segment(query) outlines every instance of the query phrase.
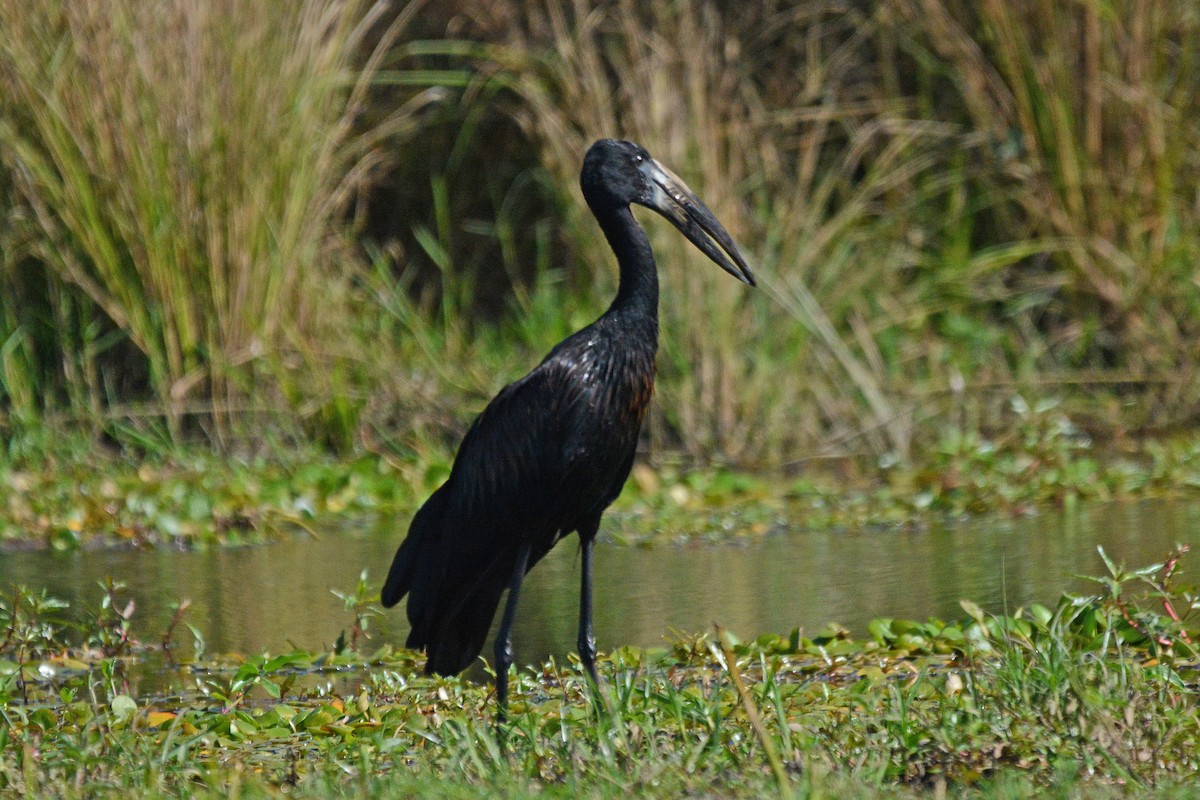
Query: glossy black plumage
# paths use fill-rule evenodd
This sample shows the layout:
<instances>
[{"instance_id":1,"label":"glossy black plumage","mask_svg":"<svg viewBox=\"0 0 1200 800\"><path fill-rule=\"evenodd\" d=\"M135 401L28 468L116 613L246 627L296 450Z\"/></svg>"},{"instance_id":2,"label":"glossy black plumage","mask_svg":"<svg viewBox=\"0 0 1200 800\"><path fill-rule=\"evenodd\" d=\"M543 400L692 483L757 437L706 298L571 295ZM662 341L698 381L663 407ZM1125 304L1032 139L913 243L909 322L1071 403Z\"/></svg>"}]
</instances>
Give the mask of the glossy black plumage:
<instances>
[{"instance_id":1,"label":"glossy black plumage","mask_svg":"<svg viewBox=\"0 0 1200 800\"><path fill-rule=\"evenodd\" d=\"M381 598L390 607L408 594L409 647L427 651L426 671L453 675L478 657L505 588L510 596L496 646L497 696L503 717L507 690L507 671L512 659L509 632L522 577L562 537L578 531L582 549L581 605L579 643L581 659L595 681L595 648L591 632L591 550L602 513L619 493L631 469L640 429L652 394L658 336L658 280L649 240L631 212L630 203L642 204L664 215L717 264L744 282L754 284L749 268L724 229L685 184L634 143L601 139L588 150L580 177L584 195L619 261L620 283L617 298L599 319L557 345L531 373L504 388L475 420L460 446L450 476L417 513L391 567Z\"/></svg>"}]
</instances>

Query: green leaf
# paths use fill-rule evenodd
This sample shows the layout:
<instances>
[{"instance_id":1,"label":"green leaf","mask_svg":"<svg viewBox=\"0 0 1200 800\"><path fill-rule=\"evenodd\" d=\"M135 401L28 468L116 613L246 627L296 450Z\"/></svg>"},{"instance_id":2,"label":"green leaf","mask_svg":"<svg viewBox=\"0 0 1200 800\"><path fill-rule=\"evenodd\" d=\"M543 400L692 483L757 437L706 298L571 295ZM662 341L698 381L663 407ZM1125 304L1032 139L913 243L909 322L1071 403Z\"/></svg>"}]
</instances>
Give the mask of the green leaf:
<instances>
[{"instance_id":1,"label":"green leaf","mask_svg":"<svg viewBox=\"0 0 1200 800\"><path fill-rule=\"evenodd\" d=\"M972 601L965 599L960 599L959 603L961 608L974 620L984 626L987 621L987 616L980 606Z\"/></svg>"},{"instance_id":2,"label":"green leaf","mask_svg":"<svg viewBox=\"0 0 1200 800\"><path fill-rule=\"evenodd\" d=\"M1117 577L1121 573L1107 554L1102 545L1097 545L1097 550L1108 571L1113 577Z\"/></svg>"},{"instance_id":3,"label":"green leaf","mask_svg":"<svg viewBox=\"0 0 1200 800\"><path fill-rule=\"evenodd\" d=\"M868 631L875 641L881 644L886 644L895 639L895 634L892 628L893 620L885 618L878 618L871 621L868 625Z\"/></svg>"},{"instance_id":4,"label":"green leaf","mask_svg":"<svg viewBox=\"0 0 1200 800\"><path fill-rule=\"evenodd\" d=\"M114 718L117 722L124 723L129 721L136 712L138 707L136 701L128 695L122 694L114 697L110 702L110 707Z\"/></svg>"},{"instance_id":5,"label":"green leaf","mask_svg":"<svg viewBox=\"0 0 1200 800\"><path fill-rule=\"evenodd\" d=\"M1044 627L1049 625L1053 617L1053 612L1045 606L1035 603L1030 606L1029 611L1034 620Z\"/></svg>"}]
</instances>

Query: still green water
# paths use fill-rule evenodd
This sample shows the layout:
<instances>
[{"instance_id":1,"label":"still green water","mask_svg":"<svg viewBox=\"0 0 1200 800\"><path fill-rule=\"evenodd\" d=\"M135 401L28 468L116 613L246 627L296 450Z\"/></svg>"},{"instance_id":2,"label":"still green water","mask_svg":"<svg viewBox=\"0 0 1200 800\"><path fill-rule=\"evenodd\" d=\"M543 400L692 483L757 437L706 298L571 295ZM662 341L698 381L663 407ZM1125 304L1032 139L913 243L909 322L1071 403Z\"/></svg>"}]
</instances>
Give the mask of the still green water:
<instances>
[{"instance_id":1,"label":"still green water","mask_svg":"<svg viewBox=\"0 0 1200 800\"><path fill-rule=\"evenodd\" d=\"M1024 519L988 519L918 531L812 532L797 526L747 543L639 548L600 542L596 559L596 634L600 648L662 645L676 635L708 631L716 621L743 638L800 627L809 635L836 621L861 635L873 617L962 619L958 601L968 597L994 613L1032 602L1053 603L1062 591L1089 591L1089 583L1074 576L1104 572L1095 547L1101 544L1116 561L1136 566L1157 562L1176 542L1199 542L1200 506L1190 504L1091 505L1069 514L1047 513ZM344 530L255 547L193 551L0 552L0 589L21 583L69 601L76 610L96 607L101 595L96 583L107 576L126 583L137 603L135 631L149 639L165 629L174 602L186 597L192 604L186 619L203 632L211 653L313 650L332 644L353 619L330 589L350 592L364 568L375 587L381 582L407 520L388 530ZM527 577L514 635L519 664L574 651L578 585L577 548L573 537L562 543ZM408 628L401 608L372 621L373 641L402 643ZM1185 575L1194 580L1200 567L1184 559Z\"/></svg>"}]
</instances>

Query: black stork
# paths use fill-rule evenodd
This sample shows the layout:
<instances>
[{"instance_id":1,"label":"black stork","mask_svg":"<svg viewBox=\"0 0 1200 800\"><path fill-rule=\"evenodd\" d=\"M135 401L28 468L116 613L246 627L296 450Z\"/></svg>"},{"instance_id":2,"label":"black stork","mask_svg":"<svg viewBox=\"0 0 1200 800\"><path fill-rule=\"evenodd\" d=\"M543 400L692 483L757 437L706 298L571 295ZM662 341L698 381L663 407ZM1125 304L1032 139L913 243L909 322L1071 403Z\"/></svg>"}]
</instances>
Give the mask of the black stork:
<instances>
[{"instance_id":1,"label":"black stork","mask_svg":"<svg viewBox=\"0 0 1200 800\"><path fill-rule=\"evenodd\" d=\"M412 627L406 646L427 651L426 673L449 675L463 671L480 653L505 587L508 595L494 650L498 718L506 718L509 668L513 658L510 634L523 577L561 538L578 531L581 545L581 578L578 653L593 683L599 686L592 621L592 548L603 512L618 495L631 470L639 434L652 394L658 336L658 278L650 241L629 208L635 202L663 215L716 264L749 286L755 282L748 265L724 227L682 180L633 142L605 139L594 142L585 156L580 179L583 194L617 258L620 271L618 296L599 319L561 342L528 375L502 389L476 419L462 441L449 477L414 516L407 536L396 553L380 597L389 608L408 595L407 615Z\"/></svg>"}]
</instances>

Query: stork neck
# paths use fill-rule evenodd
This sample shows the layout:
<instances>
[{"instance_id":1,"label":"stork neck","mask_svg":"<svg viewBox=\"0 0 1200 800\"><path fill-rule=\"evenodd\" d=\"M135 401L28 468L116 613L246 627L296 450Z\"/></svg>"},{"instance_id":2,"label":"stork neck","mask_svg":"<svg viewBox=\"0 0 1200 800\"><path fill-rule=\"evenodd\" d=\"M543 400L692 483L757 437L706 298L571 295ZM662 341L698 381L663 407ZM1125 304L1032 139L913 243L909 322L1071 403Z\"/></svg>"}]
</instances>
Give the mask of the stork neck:
<instances>
[{"instance_id":1,"label":"stork neck","mask_svg":"<svg viewBox=\"0 0 1200 800\"><path fill-rule=\"evenodd\" d=\"M645 231L635 219L629 205L617 208L593 211L618 261L619 267L619 290L610 310L624 310L656 318L658 302L658 280L656 266L649 239Z\"/></svg>"}]
</instances>

